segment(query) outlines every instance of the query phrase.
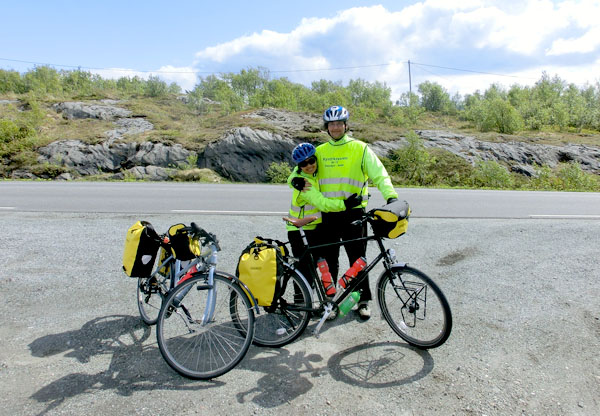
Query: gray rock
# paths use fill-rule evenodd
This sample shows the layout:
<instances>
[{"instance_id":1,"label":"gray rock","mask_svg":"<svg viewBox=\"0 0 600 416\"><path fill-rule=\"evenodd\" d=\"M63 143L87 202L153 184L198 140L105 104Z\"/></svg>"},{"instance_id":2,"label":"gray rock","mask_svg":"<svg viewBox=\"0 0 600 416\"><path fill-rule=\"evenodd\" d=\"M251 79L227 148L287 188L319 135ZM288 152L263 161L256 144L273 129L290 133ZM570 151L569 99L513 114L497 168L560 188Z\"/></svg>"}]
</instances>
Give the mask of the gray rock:
<instances>
[{"instance_id":1,"label":"gray rock","mask_svg":"<svg viewBox=\"0 0 600 416\"><path fill-rule=\"evenodd\" d=\"M67 140L54 142L38 150L39 155L38 160L39 163L48 163L61 165L72 168L82 175L92 175L104 172L114 172L120 170L125 162L137 152L137 143L118 143L111 146L106 142L99 144L92 145L84 143L78 140Z\"/></svg>"},{"instance_id":2,"label":"gray rock","mask_svg":"<svg viewBox=\"0 0 600 416\"><path fill-rule=\"evenodd\" d=\"M133 174L136 179L141 179L153 181L165 181L170 179L169 170L161 167L153 166L137 166L127 171L132 174Z\"/></svg>"},{"instance_id":3,"label":"gray rock","mask_svg":"<svg viewBox=\"0 0 600 416\"><path fill-rule=\"evenodd\" d=\"M168 146L161 143L155 143L145 142L140 144L135 154L130 157L128 161L129 162L135 165L149 166L176 167L184 165L188 163L188 158L197 154L184 148L179 143L172 146Z\"/></svg>"},{"instance_id":4,"label":"gray rock","mask_svg":"<svg viewBox=\"0 0 600 416\"><path fill-rule=\"evenodd\" d=\"M32 173L26 170L22 169L15 169L11 174L11 179L28 179L30 180L34 179L38 179L38 177Z\"/></svg>"},{"instance_id":5,"label":"gray rock","mask_svg":"<svg viewBox=\"0 0 600 416\"><path fill-rule=\"evenodd\" d=\"M77 140L67 140L54 142L38 150L39 155L38 162L56 164L72 168L81 175L92 175L104 172L117 172L123 169L130 169L136 166L145 167L159 167L164 168L180 166L186 164L190 155L196 155L196 153L183 148L181 145L167 146L161 143L144 142L140 145L136 143L125 143L119 142L113 143L105 142L98 144L87 144ZM142 171L143 175L166 176L159 172L150 171Z\"/></svg>"},{"instance_id":6,"label":"gray rock","mask_svg":"<svg viewBox=\"0 0 600 416\"><path fill-rule=\"evenodd\" d=\"M313 114L300 113L288 111L269 108L265 108L263 109L259 109L251 113L244 115L243 118L254 118L259 119L276 127L284 134L290 135L298 131L302 131L317 132L322 130L323 126L323 122L322 118Z\"/></svg>"},{"instance_id":7,"label":"gray rock","mask_svg":"<svg viewBox=\"0 0 600 416\"><path fill-rule=\"evenodd\" d=\"M257 183L267 181L266 172L272 162L287 162L292 164L291 153L296 143L290 139L265 131L256 131L246 127L232 129L223 139L209 144L206 148L199 167L203 167L211 169L223 177L233 181Z\"/></svg>"},{"instance_id":8,"label":"gray rock","mask_svg":"<svg viewBox=\"0 0 600 416\"><path fill-rule=\"evenodd\" d=\"M92 118L104 120L114 120L118 118L129 117L132 113L131 111L110 105L104 105L88 104L80 102L64 102L55 104L52 106L54 110L62 114L65 119L77 119Z\"/></svg>"},{"instance_id":9,"label":"gray rock","mask_svg":"<svg viewBox=\"0 0 600 416\"><path fill-rule=\"evenodd\" d=\"M600 148L590 146L571 144L563 147L548 145L517 142L495 143L481 141L472 137L448 132L425 130L417 131L417 133L423 140L424 146L428 148L441 148L463 158L474 165L479 161L495 161L507 163L512 170L525 174L535 172L533 166L538 165L547 165L554 168L558 163L574 161L578 162L583 170L596 174L600 173ZM379 157L387 157L390 151L400 148L406 144L406 137L394 141L386 142L374 142L370 146Z\"/></svg>"},{"instance_id":10,"label":"gray rock","mask_svg":"<svg viewBox=\"0 0 600 416\"><path fill-rule=\"evenodd\" d=\"M131 134L135 134L142 133L146 131L154 130L154 125L146 120L142 118L120 118L115 121L115 123L119 128L112 130L106 132L106 137L111 140L121 139L125 136Z\"/></svg>"}]
</instances>

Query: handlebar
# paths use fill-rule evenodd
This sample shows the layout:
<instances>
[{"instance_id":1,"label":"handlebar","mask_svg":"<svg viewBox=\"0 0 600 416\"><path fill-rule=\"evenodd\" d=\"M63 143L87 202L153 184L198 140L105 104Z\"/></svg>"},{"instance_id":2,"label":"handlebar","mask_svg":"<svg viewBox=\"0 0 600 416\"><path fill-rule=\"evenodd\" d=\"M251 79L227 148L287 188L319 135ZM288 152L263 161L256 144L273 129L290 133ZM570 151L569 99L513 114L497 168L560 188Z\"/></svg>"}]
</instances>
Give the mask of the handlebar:
<instances>
[{"instance_id":1,"label":"handlebar","mask_svg":"<svg viewBox=\"0 0 600 416\"><path fill-rule=\"evenodd\" d=\"M186 232L200 239L204 239L204 244L212 244L216 247L217 251L221 251L221 249L217 238L215 234L208 232L193 222L188 226L180 228L177 232ZM164 241L164 239L167 235L165 234L161 240ZM166 243L168 245L168 239Z\"/></svg>"}]
</instances>

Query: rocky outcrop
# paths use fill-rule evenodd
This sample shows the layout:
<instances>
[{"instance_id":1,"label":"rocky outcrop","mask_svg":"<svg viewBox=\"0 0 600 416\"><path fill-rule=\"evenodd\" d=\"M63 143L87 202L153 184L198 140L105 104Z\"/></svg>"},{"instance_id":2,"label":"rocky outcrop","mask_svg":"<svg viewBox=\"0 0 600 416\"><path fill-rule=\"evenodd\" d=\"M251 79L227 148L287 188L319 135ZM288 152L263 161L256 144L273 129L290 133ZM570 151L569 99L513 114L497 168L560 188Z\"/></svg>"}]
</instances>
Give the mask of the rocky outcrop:
<instances>
[{"instance_id":1,"label":"rocky outcrop","mask_svg":"<svg viewBox=\"0 0 600 416\"><path fill-rule=\"evenodd\" d=\"M183 148L181 145L167 146L161 143L156 143L145 142L141 144L117 142L112 144L107 141L99 144L92 145L84 143L78 140L68 140L55 142L39 149L39 162L62 165L71 168L82 176L93 175L104 172L115 173L138 167L144 168L149 167L174 168L188 164L188 160L195 157L196 153ZM144 177L145 170L138 169L132 172L137 177Z\"/></svg>"},{"instance_id":2,"label":"rocky outcrop","mask_svg":"<svg viewBox=\"0 0 600 416\"><path fill-rule=\"evenodd\" d=\"M105 133L106 140L97 144L88 144L78 140L57 141L39 149L39 162L68 167L71 173L63 173L60 178L68 180L74 177L107 173L118 179L128 177L152 180L169 180L174 177L174 168L206 168L231 181L259 183L267 180L266 172L273 162L291 162L291 151L300 140L300 132L318 132L321 128L321 120L318 116L271 109L261 109L243 116L249 118L257 118L271 125L275 132L245 127L230 129L221 139L209 144L200 152L190 151L177 144L172 146L159 143L127 143L120 140L128 135L143 132L154 128L145 118L131 117L131 112L115 106L115 101L103 101L100 105L80 103L61 103L55 105L56 110L62 113L65 118L94 118L114 121L116 128ZM425 146L445 149L473 164L480 160L495 160L507 164L513 171L526 175L535 175L534 165L545 165L554 166L560 162L577 161L584 170L600 174L600 148L581 145L554 146L519 142L484 142L473 137L441 131L423 130L417 131ZM371 148L381 157L388 156L390 152L406 144L406 138L401 137L393 141L370 143ZM15 171L12 177L30 177L26 171Z\"/></svg>"},{"instance_id":3,"label":"rocky outcrop","mask_svg":"<svg viewBox=\"0 0 600 416\"><path fill-rule=\"evenodd\" d=\"M117 102L115 100L98 105L79 102L66 102L54 104L53 109L59 113L66 119L74 119L93 118L103 120L114 120L118 118L122 118L129 117L132 113L131 111L111 105Z\"/></svg>"},{"instance_id":4,"label":"rocky outcrop","mask_svg":"<svg viewBox=\"0 0 600 416\"><path fill-rule=\"evenodd\" d=\"M234 129L227 133L223 139L212 143L207 146L198 165L213 170L223 177L234 181L245 182L265 182L267 178L266 172L272 162L286 162L291 163L291 153L297 142L279 135L260 130L256 131L246 127Z\"/></svg>"},{"instance_id":5,"label":"rocky outcrop","mask_svg":"<svg viewBox=\"0 0 600 416\"><path fill-rule=\"evenodd\" d=\"M416 133L422 138L425 147L444 149L466 160L473 165L478 161L484 161L491 160L505 163L515 172L529 176L535 175L534 166L546 165L553 167L562 162L577 161L584 171L600 174L600 148L590 146L570 144L562 147L549 145L525 143L512 141L499 143L485 142L471 137L453 133L439 131L421 130ZM372 143L371 147L380 156L388 156L389 152L406 145L406 139L402 138L396 141Z\"/></svg>"}]
</instances>

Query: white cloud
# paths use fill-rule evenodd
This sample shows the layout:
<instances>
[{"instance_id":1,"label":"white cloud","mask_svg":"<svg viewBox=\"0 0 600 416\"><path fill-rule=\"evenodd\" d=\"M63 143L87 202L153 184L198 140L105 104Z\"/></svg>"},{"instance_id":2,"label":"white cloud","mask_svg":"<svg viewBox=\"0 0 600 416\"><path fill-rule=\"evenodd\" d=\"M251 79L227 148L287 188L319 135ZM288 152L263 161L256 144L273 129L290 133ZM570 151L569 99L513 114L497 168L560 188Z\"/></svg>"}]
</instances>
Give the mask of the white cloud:
<instances>
[{"instance_id":1,"label":"white cloud","mask_svg":"<svg viewBox=\"0 0 600 416\"><path fill-rule=\"evenodd\" d=\"M311 17L302 19L297 27L286 34L264 30L204 49L197 53L194 67L217 72L236 72L247 67L267 67L277 76L285 76L293 81L308 84L310 80L327 79L344 82L356 78L387 83L393 90L393 99L408 90L407 60L445 67L464 69L474 72L447 71L422 68L420 82L430 71L430 80L441 84L451 92L470 93L477 89L484 90L491 84L532 84L545 71L552 75L556 73L568 82L583 83L597 81L591 77L599 73L597 57L600 47L600 0L528 0L520 2L508 2L485 0L469 0L458 3L441 0L424 0L392 13L382 6L358 7L345 10L330 18ZM574 53L582 54L575 67L567 56Z\"/></svg>"}]
</instances>

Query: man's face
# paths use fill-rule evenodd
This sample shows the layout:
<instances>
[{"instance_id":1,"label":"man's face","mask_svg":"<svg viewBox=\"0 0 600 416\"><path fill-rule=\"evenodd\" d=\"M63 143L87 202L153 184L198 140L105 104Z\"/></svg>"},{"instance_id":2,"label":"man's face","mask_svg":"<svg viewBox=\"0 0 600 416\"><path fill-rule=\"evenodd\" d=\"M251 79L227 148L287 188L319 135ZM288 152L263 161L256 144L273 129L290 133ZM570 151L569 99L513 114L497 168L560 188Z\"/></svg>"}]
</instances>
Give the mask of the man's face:
<instances>
[{"instance_id":1,"label":"man's face","mask_svg":"<svg viewBox=\"0 0 600 416\"><path fill-rule=\"evenodd\" d=\"M331 137L335 140L336 140L342 137L345 133L345 122L343 121L333 121L328 123L328 131Z\"/></svg>"}]
</instances>

